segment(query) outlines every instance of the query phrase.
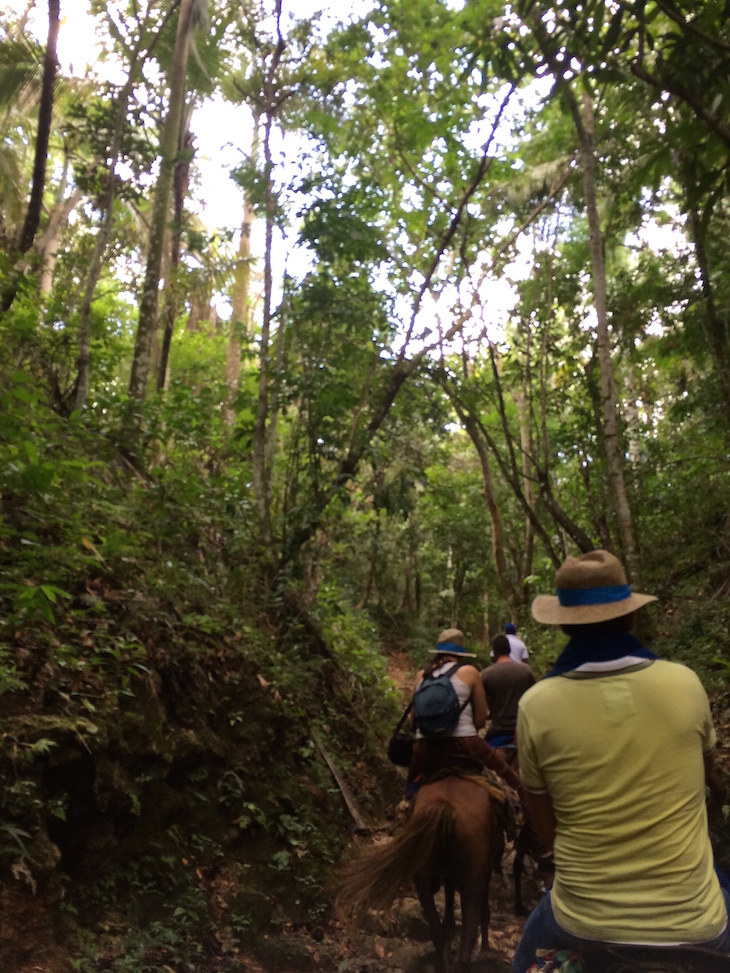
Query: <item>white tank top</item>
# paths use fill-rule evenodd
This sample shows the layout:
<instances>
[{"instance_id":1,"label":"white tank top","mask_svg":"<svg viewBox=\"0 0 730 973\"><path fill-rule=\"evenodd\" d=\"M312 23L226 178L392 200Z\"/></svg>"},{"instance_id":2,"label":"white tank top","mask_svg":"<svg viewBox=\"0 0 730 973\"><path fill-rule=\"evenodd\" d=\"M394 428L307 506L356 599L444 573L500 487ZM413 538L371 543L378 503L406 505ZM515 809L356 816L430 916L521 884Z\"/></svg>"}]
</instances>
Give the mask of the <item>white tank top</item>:
<instances>
[{"instance_id":1,"label":"white tank top","mask_svg":"<svg viewBox=\"0 0 730 973\"><path fill-rule=\"evenodd\" d=\"M471 688L458 678L458 670L449 679L455 690L459 699L460 706L463 706L456 728L450 736L455 737L469 737L477 734L473 718L473 705L470 700L464 707L465 702L471 698ZM444 663L433 671L432 676L444 675L455 663L450 661ZM416 738L421 738L422 734L416 730Z\"/></svg>"}]
</instances>

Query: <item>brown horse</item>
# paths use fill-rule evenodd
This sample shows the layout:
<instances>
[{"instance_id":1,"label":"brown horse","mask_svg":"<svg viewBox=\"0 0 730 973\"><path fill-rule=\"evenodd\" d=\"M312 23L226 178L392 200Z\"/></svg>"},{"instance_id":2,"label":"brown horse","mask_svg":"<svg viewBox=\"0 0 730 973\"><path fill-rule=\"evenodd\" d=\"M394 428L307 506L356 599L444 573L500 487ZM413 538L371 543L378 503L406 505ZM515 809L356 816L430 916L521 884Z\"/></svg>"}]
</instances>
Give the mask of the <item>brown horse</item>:
<instances>
[{"instance_id":1,"label":"brown horse","mask_svg":"<svg viewBox=\"0 0 730 973\"><path fill-rule=\"evenodd\" d=\"M412 814L398 834L387 844L371 849L344 868L339 884L337 899L339 904L351 907L356 917L363 915L370 908L387 908L410 881L414 881L435 950L437 973L445 973L449 944L455 930L453 908L455 890L461 895L462 926L457 968L458 973L468 973L480 926L482 934L482 951L487 949L490 911L488 897L491 876L501 859L504 841L500 814L494 806L488 790L468 778L448 777L422 787L418 793ZM442 882L445 888L446 911L442 922L434 900L434 893Z\"/></svg>"}]
</instances>

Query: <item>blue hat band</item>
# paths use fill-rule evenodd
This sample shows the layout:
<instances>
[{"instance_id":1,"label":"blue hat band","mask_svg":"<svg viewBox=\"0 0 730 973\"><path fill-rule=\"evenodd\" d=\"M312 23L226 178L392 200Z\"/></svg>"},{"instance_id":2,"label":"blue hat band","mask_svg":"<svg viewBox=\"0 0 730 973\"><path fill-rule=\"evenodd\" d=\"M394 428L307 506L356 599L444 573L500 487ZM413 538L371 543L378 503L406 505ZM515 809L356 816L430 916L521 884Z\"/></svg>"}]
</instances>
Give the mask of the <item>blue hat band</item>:
<instances>
[{"instance_id":1,"label":"blue hat band","mask_svg":"<svg viewBox=\"0 0 730 973\"><path fill-rule=\"evenodd\" d=\"M590 605L608 604L623 601L631 597L631 587L627 584L621 585L579 589L556 589L559 604L563 607L576 607Z\"/></svg>"},{"instance_id":2,"label":"blue hat band","mask_svg":"<svg viewBox=\"0 0 730 973\"><path fill-rule=\"evenodd\" d=\"M441 653L460 654L466 654L466 649L462 646L455 643L447 642L437 643L436 650Z\"/></svg>"}]
</instances>

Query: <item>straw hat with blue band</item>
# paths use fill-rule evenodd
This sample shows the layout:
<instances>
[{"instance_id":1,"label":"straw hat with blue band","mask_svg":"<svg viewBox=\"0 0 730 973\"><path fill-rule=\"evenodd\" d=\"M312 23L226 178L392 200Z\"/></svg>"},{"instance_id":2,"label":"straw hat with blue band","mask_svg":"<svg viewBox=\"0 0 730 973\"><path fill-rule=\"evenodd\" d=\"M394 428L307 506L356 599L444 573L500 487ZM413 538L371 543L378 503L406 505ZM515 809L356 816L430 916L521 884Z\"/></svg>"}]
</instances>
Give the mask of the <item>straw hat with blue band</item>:
<instances>
[{"instance_id":1,"label":"straw hat with blue band","mask_svg":"<svg viewBox=\"0 0 730 973\"><path fill-rule=\"evenodd\" d=\"M655 596L632 592L620 561L608 551L596 550L575 558L569 556L556 573L556 596L541 595L534 599L531 612L537 621L547 624L590 624L605 621L631 613L649 603L657 600Z\"/></svg>"},{"instance_id":2,"label":"straw hat with blue band","mask_svg":"<svg viewBox=\"0 0 730 973\"><path fill-rule=\"evenodd\" d=\"M436 648L428 651L434 655L448 654L460 657L476 658L476 653L467 652L464 647L464 633L457 629L453 628L442 631L438 638Z\"/></svg>"}]
</instances>

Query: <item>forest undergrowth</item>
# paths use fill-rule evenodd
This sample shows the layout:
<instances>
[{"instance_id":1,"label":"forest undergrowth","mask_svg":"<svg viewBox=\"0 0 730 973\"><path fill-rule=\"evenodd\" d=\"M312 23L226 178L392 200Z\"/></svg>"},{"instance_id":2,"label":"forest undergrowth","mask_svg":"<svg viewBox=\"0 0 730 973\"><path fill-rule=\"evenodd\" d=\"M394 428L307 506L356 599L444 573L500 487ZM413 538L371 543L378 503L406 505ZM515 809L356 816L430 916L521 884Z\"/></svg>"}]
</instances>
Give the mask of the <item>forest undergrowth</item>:
<instances>
[{"instance_id":1,"label":"forest undergrowth","mask_svg":"<svg viewBox=\"0 0 730 973\"><path fill-rule=\"evenodd\" d=\"M333 866L348 852L353 825L340 785L348 781L359 810L375 831L392 828L404 781L385 759L385 744L423 654L423 623L392 625L331 597L306 601L304 576L267 588L261 561L252 556L245 506L230 496L236 481L214 475L194 454L184 463L141 471L109 439L78 420L49 420L34 392L22 382L6 393L5 406L16 411L16 436L4 442L2 585L0 812L3 922L0 926L0 967L15 971L145 973L255 969L406 970L428 951L411 904L357 934L334 915L328 890ZM719 633L726 605L724 589L709 598L681 598L681 589L654 614L655 649L699 665L712 694L726 771L730 728L730 696L720 687L726 668ZM496 891L494 970L508 956L520 929L509 917L509 877ZM543 671L553 646L526 623L524 631L538 672ZM711 562L706 569L707 585L721 570ZM722 855L730 844L725 833L717 836ZM704 647L713 636L719 640L712 655Z\"/></svg>"},{"instance_id":2,"label":"forest undergrowth","mask_svg":"<svg viewBox=\"0 0 730 973\"><path fill-rule=\"evenodd\" d=\"M0 938L0 973L195 973L420 970L425 948L412 900L357 934L333 914L328 882L359 827L380 837L394 827L403 781L384 753L411 681L441 629L457 625L484 666L491 636L515 622L540 676L560 651L562 634L531 621L530 600L551 590L564 558L604 547L619 556L635 589L656 594L638 633L657 654L694 667L712 698L724 775L730 778L730 287L729 20L726 0L515 0L381 0L372 7L264 0L114 0L76 4L13 1L0 12ZM494 971L505 962L519 929L503 911L508 880L496 890ZM727 820L715 836L718 860L730 868ZM222 226L212 226L215 199L225 202Z\"/></svg>"}]
</instances>

